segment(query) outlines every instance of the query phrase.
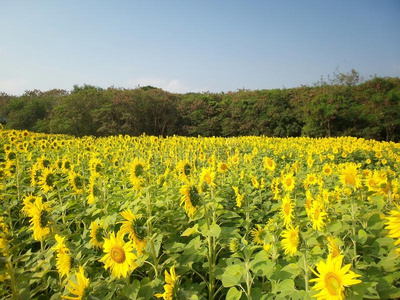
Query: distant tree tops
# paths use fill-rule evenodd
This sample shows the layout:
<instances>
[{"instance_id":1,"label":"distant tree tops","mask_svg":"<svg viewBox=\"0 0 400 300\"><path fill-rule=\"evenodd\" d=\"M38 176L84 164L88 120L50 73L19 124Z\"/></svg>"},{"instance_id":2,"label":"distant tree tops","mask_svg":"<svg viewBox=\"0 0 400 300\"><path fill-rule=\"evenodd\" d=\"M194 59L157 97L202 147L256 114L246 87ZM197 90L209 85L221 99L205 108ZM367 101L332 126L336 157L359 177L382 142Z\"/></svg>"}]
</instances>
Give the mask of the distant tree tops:
<instances>
[{"instance_id":1,"label":"distant tree tops","mask_svg":"<svg viewBox=\"0 0 400 300\"><path fill-rule=\"evenodd\" d=\"M376 78L366 81L361 79L356 71L352 70L349 74L336 74L327 81L322 80L313 86L302 86L297 88L265 90L241 90L225 93L194 93L180 94L170 93L151 86L140 87L133 89L108 88L104 89L90 85L76 86L69 92L62 90L52 90L44 92L38 90L28 91L18 97L0 93L0 121L6 128L23 129L40 132L69 134L77 136L89 135L102 136L122 134L137 135L144 133L148 135L223 136L263 135L280 137L295 136L325 137L347 135L387 141L400 141L400 78Z\"/></svg>"}]
</instances>

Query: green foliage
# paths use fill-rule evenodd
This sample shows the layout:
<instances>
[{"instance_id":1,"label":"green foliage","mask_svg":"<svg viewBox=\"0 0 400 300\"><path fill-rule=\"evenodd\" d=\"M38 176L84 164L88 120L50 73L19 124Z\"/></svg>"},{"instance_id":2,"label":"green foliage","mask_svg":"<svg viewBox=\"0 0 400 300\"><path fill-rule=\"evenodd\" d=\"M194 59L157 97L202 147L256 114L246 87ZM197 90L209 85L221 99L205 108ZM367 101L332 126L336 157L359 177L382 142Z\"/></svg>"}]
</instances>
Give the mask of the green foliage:
<instances>
[{"instance_id":1,"label":"green foliage","mask_svg":"<svg viewBox=\"0 0 400 300\"><path fill-rule=\"evenodd\" d=\"M19 98L0 93L0 121L10 129L25 129L38 132L59 133L80 136L88 135L105 136L124 134L136 136L143 134L165 136L169 135L202 136L235 136L262 135L278 137L299 136L321 137L330 136L353 136L379 140L396 141L400 140L400 78L375 78L364 82L356 71L352 70L349 74L337 73L326 81L322 80L312 87L305 86L289 89L259 90L254 91L246 90L224 93L197 93L177 94L166 92L156 87L148 86L131 89L101 88L89 85L74 86L72 91L53 90L46 92L36 90L27 92Z\"/></svg>"}]
</instances>

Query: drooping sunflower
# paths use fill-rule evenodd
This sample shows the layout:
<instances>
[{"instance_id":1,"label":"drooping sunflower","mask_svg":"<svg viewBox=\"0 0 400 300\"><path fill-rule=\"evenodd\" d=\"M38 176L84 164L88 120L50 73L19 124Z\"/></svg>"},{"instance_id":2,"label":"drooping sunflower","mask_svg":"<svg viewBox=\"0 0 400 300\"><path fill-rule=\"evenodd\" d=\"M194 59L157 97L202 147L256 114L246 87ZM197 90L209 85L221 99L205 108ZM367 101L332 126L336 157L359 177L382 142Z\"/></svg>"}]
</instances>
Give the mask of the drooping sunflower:
<instances>
[{"instance_id":1,"label":"drooping sunflower","mask_svg":"<svg viewBox=\"0 0 400 300\"><path fill-rule=\"evenodd\" d=\"M289 173L284 175L282 181L282 185L285 191L290 192L294 189L295 183L295 177L294 179L293 173Z\"/></svg>"},{"instance_id":2,"label":"drooping sunflower","mask_svg":"<svg viewBox=\"0 0 400 300\"><path fill-rule=\"evenodd\" d=\"M344 166L340 172L340 182L341 180L343 186L346 187L351 187L355 190L361 186L361 181L358 175L357 169L357 165L354 163L347 163L345 167Z\"/></svg>"},{"instance_id":3,"label":"drooping sunflower","mask_svg":"<svg viewBox=\"0 0 400 300\"><path fill-rule=\"evenodd\" d=\"M135 249L137 250L138 255L141 255L146 245L146 239L145 241L146 233L145 220L141 214L134 215L129 208L120 214L124 217L125 221L121 222L123 224L119 230L123 233L128 233L128 237L133 241Z\"/></svg>"},{"instance_id":4,"label":"drooping sunflower","mask_svg":"<svg viewBox=\"0 0 400 300\"><path fill-rule=\"evenodd\" d=\"M291 197L287 194L282 200L280 215L282 218L284 222L285 227L286 226L292 223L294 207L294 204L290 198Z\"/></svg>"},{"instance_id":5,"label":"drooping sunflower","mask_svg":"<svg viewBox=\"0 0 400 300\"><path fill-rule=\"evenodd\" d=\"M42 172L42 173L39 180L39 184L41 188L44 192L48 192L53 190L55 185L56 177L54 172L53 169L49 168L45 168Z\"/></svg>"},{"instance_id":6,"label":"drooping sunflower","mask_svg":"<svg viewBox=\"0 0 400 300\"><path fill-rule=\"evenodd\" d=\"M70 251L68 247L66 246L65 241L65 237L62 237L57 234L56 233L55 238L57 242L55 246L53 248L57 253L56 262L57 270L61 278L65 276L66 277L68 277L70 272L71 266L71 262Z\"/></svg>"},{"instance_id":7,"label":"drooping sunflower","mask_svg":"<svg viewBox=\"0 0 400 300\"><path fill-rule=\"evenodd\" d=\"M33 205L28 213L31 217L30 222L32 227L29 229L33 231L33 238L38 241L42 241L44 237L50 233L50 228L48 227L49 223L49 207L47 203L43 203L41 197L37 197Z\"/></svg>"},{"instance_id":8,"label":"drooping sunflower","mask_svg":"<svg viewBox=\"0 0 400 300\"><path fill-rule=\"evenodd\" d=\"M257 228L252 229L250 232L250 233L253 238L253 240L256 244L263 245L267 242L266 241L267 230L264 226L264 228L261 226L257 224Z\"/></svg>"},{"instance_id":9,"label":"drooping sunflower","mask_svg":"<svg viewBox=\"0 0 400 300\"><path fill-rule=\"evenodd\" d=\"M104 167L102 161L96 157L92 157L89 162L89 164L91 176L100 177L101 173L102 172Z\"/></svg>"},{"instance_id":10,"label":"drooping sunflower","mask_svg":"<svg viewBox=\"0 0 400 300\"><path fill-rule=\"evenodd\" d=\"M320 292L313 296L320 300L328 299L333 300L340 300L344 299L344 293L345 287L357 284L363 282L357 278L361 276L351 271L350 270L351 264L346 265L342 267L343 255L339 255L335 257L328 255L326 262L322 261L316 265L318 273L313 270L313 273L319 278L311 279L310 282L316 282L312 289Z\"/></svg>"},{"instance_id":11,"label":"drooping sunflower","mask_svg":"<svg viewBox=\"0 0 400 300\"><path fill-rule=\"evenodd\" d=\"M102 248L103 244L104 237L104 233L103 222L93 221L95 222L91 222L90 229L90 235L91 239L90 241L94 248Z\"/></svg>"},{"instance_id":12,"label":"drooping sunflower","mask_svg":"<svg viewBox=\"0 0 400 300\"><path fill-rule=\"evenodd\" d=\"M243 199L245 195L246 194L240 194L238 188L239 187L232 186L233 190L234 188L236 199L236 206L240 208L242 205Z\"/></svg>"},{"instance_id":13,"label":"drooping sunflower","mask_svg":"<svg viewBox=\"0 0 400 300\"><path fill-rule=\"evenodd\" d=\"M318 201L313 201L310 215L308 216L310 217L313 224L313 229L321 231L324 228L325 224L325 219L327 215L323 204Z\"/></svg>"},{"instance_id":14,"label":"drooping sunflower","mask_svg":"<svg viewBox=\"0 0 400 300\"><path fill-rule=\"evenodd\" d=\"M154 295L158 298L162 298L165 300L171 300L176 299L177 295L178 287L179 282L178 281L180 276L176 274L175 270L175 266L174 266L170 268L169 274L167 270L165 270L165 280L166 284L164 286L164 292L163 294L159 293Z\"/></svg>"},{"instance_id":15,"label":"drooping sunflower","mask_svg":"<svg viewBox=\"0 0 400 300\"><path fill-rule=\"evenodd\" d=\"M288 227L287 225L287 229L282 231L281 236L284 238L281 242L285 255L289 255L292 256L296 254L299 242L299 226L295 227L294 229L292 225L289 225Z\"/></svg>"},{"instance_id":16,"label":"drooping sunflower","mask_svg":"<svg viewBox=\"0 0 400 300\"><path fill-rule=\"evenodd\" d=\"M68 174L69 180L69 182L72 188L76 194L83 194L84 190L84 186L83 179L80 175L71 170Z\"/></svg>"},{"instance_id":17,"label":"drooping sunflower","mask_svg":"<svg viewBox=\"0 0 400 300\"><path fill-rule=\"evenodd\" d=\"M195 185L189 184L181 187L179 191L181 195L182 195L180 205L182 206L184 203L184 208L186 212L189 217L192 217L200 204L200 200L201 200L198 189L197 189Z\"/></svg>"},{"instance_id":18,"label":"drooping sunflower","mask_svg":"<svg viewBox=\"0 0 400 300\"><path fill-rule=\"evenodd\" d=\"M125 234L119 231L116 236L114 232L111 233L109 239L105 238L104 239L103 251L107 254L99 261L105 263L105 269L110 268L112 275L116 277L116 278L127 277L127 275L137 267L137 264L135 263L136 255L132 252L134 247L131 241L125 243L123 238Z\"/></svg>"},{"instance_id":19,"label":"drooping sunflower","mask_svg":"<svg viewBox=\"0 0 400 300\"><path fill-rule=\"evenodd\" d=\"M178 161L176 168L179 178L184 182L188 182L189 179L192 172L192 167L188 161L187 160L183 160L179 162Z\"/></svg>"},{"instance_id":20,"label":"drooping sunflower","mask_svg":"<svg viewBox=\"0 0 400 300\"><path fill-rule=\"evenodd\" d=\"M36 196L31 195L33 194L27 194L23 199L23 207L21 211L22 211L23 215L30 217L33 217L29 214L34 204L34 203L38 197Z\"/></svg>"},{"instance_id":21,"label":"drooping sunflower","mask_svg":"<svg viewBox=\"0 0 400 300\"><path fill-rule=\"evenodd\" d=\"M330 236L326 239L328 239L329 245L328 243L329 255L333 258L334 258L339 255L340 255L340 250L338 246L333 237Z\"/></svg>"},{"instance_id":22,"label":"drooping sunflower","mask_svg":"<svg viewBox=\"0 0 400 300\"><path fill-rule=\"evenodd\" d=\"M146 166L145 162L137 158L136 157L130 167L130 180L133 186L133 190L137 190L141 188L145 180L145 176Z\"/></svg>"},{"instance_id":23,"label":"drooping sunflower","mask_svg":"<svg viewBox=\"0 0 400 300\"><path fill-rule=\"evenodd\" d=\"M75 300L79 300L86 299L85 295L86 295L90 283L89 279L85 277L83 267L79 266L79 271L75 271L75 275L77 282L75 283L74 281L70 280L68 282L69 286L68 284L66 287L71 294L76 296L73 297L71 296L60 296L64 299Z\"/></svg>"}]
</instances>

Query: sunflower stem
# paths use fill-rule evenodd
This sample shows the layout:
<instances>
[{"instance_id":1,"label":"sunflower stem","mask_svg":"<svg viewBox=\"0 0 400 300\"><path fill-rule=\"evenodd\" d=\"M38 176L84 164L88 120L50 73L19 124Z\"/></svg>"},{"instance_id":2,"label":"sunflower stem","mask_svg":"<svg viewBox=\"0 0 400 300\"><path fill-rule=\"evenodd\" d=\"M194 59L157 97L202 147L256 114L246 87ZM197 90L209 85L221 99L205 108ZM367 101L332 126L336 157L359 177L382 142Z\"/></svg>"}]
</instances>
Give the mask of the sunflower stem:
<instances>
[{"instance_id":1,"label":"sunflower stem","mask_svg":"<svg viewBox=\"0 0 400 300\"><path fill-rule=\"evenodd\" d=\"M17 286L16 283L15 275L13 265L11 259L11 257L9 257L7 263L7 267L9 272L11 284L12 295L12 299L19 299Z\"/></svg>"},{"instance_id":2,"label":"sunflower stem","mask_svg":"<svg viewBox=\"0 0 400 300\"><path fill-rule=\"evenodd\" d=\"M150 195L148 190L147 189L146 193L148 220L148 234L150 239L151 251L152 256L154 264L155 276L156 279L158 276L158 259L156 255L155 246L153 235L153 231L152 220L151 221L152 215L152 211Z\"/></svg>"},{"instance_id":3,"label":"sunflower stem","mask_svg":"<svg viewBox=\"0 0 400 300\"><path fill-rule=\"evenodd\" d=\"M207 208L205 199L202 197L205 216L207 227L207 235L208 249L209 275L209 282L208 286L209 292L209 300L210 300L214 299L215 283L213 271L213 266L215 258L214 257L214 245L213 240L210 234L210 219L209 212ZM211 187L211 197L213 200L213 192Z\"/></svg>"},{"instance_id":4,"label":"sunflower stem","mask_svg":"<svg viewBox=\"0 0 400 300\"><path fill-rule=\"evenodd\" d=\"M352 212L351 211L352 217L352 230L353 236L352 238L354 254L353 261L353 267L356 268L357 256L357 245L355 240L356 232L356 211L357 209L356 204L354 200L354 198L352 198L351 206Z\"/></svg>"},{"instance_id":5,"label":"sunflower stem","mask_svg":"<svg viewBox=\"0 0 400 300\"><path fill-rule=\"evenodd\" d=\"M60 205L62 208L62 204L63 205L61 196L59 186L57 185L56 184L58 197L59 199ZM62 220L65 225L65 212L63 208L62 213Z\"/></svg>"},{"instance_id":6,"label":"sunflower stem","mask_svg":"<svg viewBox=\"0 0 400 300\"><path fill-rule=\"evenodd\" d=\"M308 271L306 255L306 250L305 248L303 255L304 268L305 276L305 285L306 293L309 293L309 280Z\"/></svg>"}]
</instances>

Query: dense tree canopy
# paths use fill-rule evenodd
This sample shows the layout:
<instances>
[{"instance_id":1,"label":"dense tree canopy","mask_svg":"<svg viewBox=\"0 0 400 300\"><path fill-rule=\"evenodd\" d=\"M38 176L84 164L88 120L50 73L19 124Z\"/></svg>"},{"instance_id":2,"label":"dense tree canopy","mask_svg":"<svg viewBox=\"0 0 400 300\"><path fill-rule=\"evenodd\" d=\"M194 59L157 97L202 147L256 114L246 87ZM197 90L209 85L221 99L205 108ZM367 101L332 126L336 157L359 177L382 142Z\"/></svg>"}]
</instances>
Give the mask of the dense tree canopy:
<instances>
[{"instance_id":1,"label":"dense tree canopy","mask_svg":"<svg viewBox=\"0 0 400 300\"><path fill-rule=\"evenodd\" d=\"M18 97L0 93L0 120L7 128L24 129L40 132L59 133L81 136L86 135L103 136L120 134L137 135L144 133L149 135L226 136L263 135L280 137L293 136L309 136L314 137L350 135L370 139L393 141L400 141L400 78L375 78L361 83L358 73L353 70L348 74L337 74L328 82L322 81L314 85L288 89L260 90L241 90L225 93L197 93L173 94L151 86L128 89L111 88L103 89L91 85L74 86L72 91L54 90L44 92L36 90L27 92Z\"/></svg>"}]
</instances>

